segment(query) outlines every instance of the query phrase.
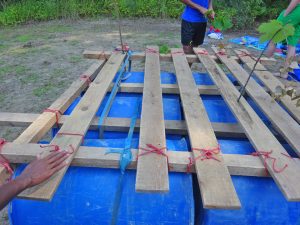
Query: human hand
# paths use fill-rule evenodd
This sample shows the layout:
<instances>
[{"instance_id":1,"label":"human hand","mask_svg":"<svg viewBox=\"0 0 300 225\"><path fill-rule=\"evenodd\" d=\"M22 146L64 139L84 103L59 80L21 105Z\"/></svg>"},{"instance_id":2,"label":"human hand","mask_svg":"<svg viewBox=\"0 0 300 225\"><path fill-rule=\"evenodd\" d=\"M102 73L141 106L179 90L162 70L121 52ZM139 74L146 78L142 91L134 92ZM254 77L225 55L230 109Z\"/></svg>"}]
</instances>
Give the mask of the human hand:
<instances>
[{"instance_id":1,"label":"human hand","mask_svg":"<svg viewBox=\"0 0 300 225\"><path fill-rule=\"evenodd\" d=\"M211 10L211 13L208 15L211 20L214 20L215 18L215 11L213 9L209 9Z\"/></svg>"},{"instance_id":2,"label":"human hand","mask_svg":"<svg viewBox=\"0 0 300 225\"><path fill-rule=\"evenodd\" d=\"M52 152L52 153L45 157L40 159L38 158L29 164L17 179L23 183L24 183L26 189L27 188L37 185L41 183L49 178L58 171L67 165L68 164L64 161L68 158L69 154L65 152Z\"/></svg>"}]
</instances>

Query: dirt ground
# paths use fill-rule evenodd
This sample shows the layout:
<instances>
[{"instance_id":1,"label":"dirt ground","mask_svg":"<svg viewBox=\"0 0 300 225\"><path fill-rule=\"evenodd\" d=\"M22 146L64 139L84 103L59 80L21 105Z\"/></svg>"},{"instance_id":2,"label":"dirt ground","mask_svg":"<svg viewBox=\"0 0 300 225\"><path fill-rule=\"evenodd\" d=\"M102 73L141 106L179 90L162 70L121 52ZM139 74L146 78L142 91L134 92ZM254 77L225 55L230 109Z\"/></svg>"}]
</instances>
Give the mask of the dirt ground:
<instances>
[{"instance_id":1,"label":"dirt ground","mask_svg":"<svg viewBox=\"0 0 300 225\"><path fill-rule=\"evenodd\" d=\"M31 24L7 28L0 28L0 112L7 112L32 113L39 113L50 105L71 83L75 79L92 64L92 60L84 59L82 54L85 49L94 50L113 50L115 46L119 45L118 22L112 19L101 19L70 21L55 21ZM148 19L140 19L122 20L123 39L133 50L142 51L146 45L166 45L170 47L180 47L180 20L160 20L146 18ZM23 129L7 127L0 127L0 136L8 140L13 141ZM225 33L225 44L228 39L244 35L257 35L255 31L247 30L249 31ZM0 215L0 224L8 224L7 219L4 209ZM206 38L205 47L209 46L216 41ZM136 70L142 70L144 65L136 65ZM162 65L162 70L167 69L173 70L166 65ZM255 55L260 52L251 50ZM232 46L239 48L240 46Z\"/></svg>"}]
</instances>

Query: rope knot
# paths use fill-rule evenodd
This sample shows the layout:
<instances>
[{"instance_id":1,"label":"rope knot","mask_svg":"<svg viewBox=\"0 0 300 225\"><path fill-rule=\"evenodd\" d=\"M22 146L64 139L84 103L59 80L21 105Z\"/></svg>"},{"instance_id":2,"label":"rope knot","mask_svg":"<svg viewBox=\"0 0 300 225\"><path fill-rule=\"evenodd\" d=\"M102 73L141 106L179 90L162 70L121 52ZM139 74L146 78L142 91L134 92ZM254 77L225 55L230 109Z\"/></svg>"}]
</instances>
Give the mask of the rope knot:
<instances>
[{"instance_id":1,"label":"rope knot","mask_svg":"<svg viewBox=\"0 0 300 225\"><path fill-rule=\"evenodd\" d=\"M56 124L58 128L59 126L59 116L61 116L63 114L60 110L47 108L48 109L46 109L42 112L46 112L55 113L56 119Z\"/></svg>"},{"instance_id":2,"label":"rope knot","mask_svg":"<svg viewBox=\"0 0 300 225\"><path fill-rule=\"evenodd\" d=\"M170 169L168 155L163 151L166 150L166 147L164 147L160 148L155 146L151 144L146 144L146 145L148 148L139 147L139 149L145 151L137 155L136 159L138 162L138 158L145 155L153 153L158 155L162 155L162 156L166 157L169 171Z\"/></svg>"},{"instance_id":3,"label":"rope knot","mask_svg":"<svg viewBox=\"0 0 300 225\"><path fill-rule=\"evenodd\" d=\"M204 55L208 55L209 54L207 50L198 50L200 51L196 51L196 54Z\"/></svg>"},{"instance_id":4,"label":"rope knot","mask_svg":"<svg viewBox=\"0 0 300 225\"><path fill-rule=\"evenodd\" d=\"M1 153L3 146L8 142L5 139L1 138L0 139L0 166L2 166L10 176L9 177L6 181L7 181L7 182L11 180L14 172L10 165L9 160L4 157Z\"/></svg>"},{"instance_id":5,"label":"rope knot","mask_svg":"<svg viewBox=\"0 0 300 225\"><path fill-rule=\"evenodd\" d=\"M214 156L220 153L220 145L218 145L218 147L210 149L200 148L192 148L193 151L199 151L200 153L200 155L194 158L189 157L189 164L188 162L186 172L189 173L191 172L191 168L193 164L194 165L197 160L202 160L200 161L212 159L216 161L221 162L218 158L217 158Z\"/></svg>"},{"instance_id":6,"label":"rope knot","mask_svg":"<svg viewBox=\"0 0 300 225\"><path fill-rule=\"evenodd\" d=\"M82 80L86 80L85 81L89 87L90 85L92 82L92 81L89 75L84 74L80 76L81 81Z\"/></svg>"},{"instance_id":7,"label":"rope knot","mask_svg":"<svg viewBox=\"0 0 300 225\"><path fill-rule=\"evenodd\" d=\"M157 50L150 48L146 48L146 53L151 53L158 54L159 52Z\"/></svg>"},{"instance_id":8,"label":"rope knot","mask_svg":"<svg viewBox=\"0 0 300 225\"><path fill-rule=\"evenodd\" d=\"M280 173L284 171L288 166L288 164L286 164L281 168L276 168L276 163L277 159L270 155L274 152L272 150L270 151L259 151L251 153L251 155L257 157L262 156L264 160L264 165L266 173L267 174L268 174L267 165L267 161L268 159L272 160L272 170L276 173ZM280 153L283 155L287 157L288 157L287 155Z\"/></svg>"}]
</instances>

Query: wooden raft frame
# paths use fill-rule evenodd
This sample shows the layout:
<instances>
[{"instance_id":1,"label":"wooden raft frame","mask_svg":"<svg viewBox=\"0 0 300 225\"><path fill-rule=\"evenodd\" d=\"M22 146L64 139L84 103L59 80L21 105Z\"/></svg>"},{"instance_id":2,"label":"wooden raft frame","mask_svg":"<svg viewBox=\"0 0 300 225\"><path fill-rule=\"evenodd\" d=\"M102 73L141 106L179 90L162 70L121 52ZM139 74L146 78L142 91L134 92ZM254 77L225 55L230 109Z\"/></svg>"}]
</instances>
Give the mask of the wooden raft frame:
<instances>
[{"instance_id":1,"label":"wooden raft frame","mask_svg":"<svg viewBox=\"0 0 300 225\"><path fill-rule=\"evenodd\" d=\"M299 109L292 106L288 100L284 100L283 104L291 114L286 113L277 102L272 101L268 91L274 91L269 80L264 82L267 90L257 84L255 80L251 80L246 90L250 98L254 100L270 120L276 131L271 131L264 124L244 98L237 102L238 90L229 80L223 71L216 62L224 64L236 78L240 84L243 84L248 74L236 61L240 60L250 67L253 63L253 57L242 55L241 51L237 52L237 56L230 57L219 53L217 49L212 48L216 55L209 55L205 49L194 49L195 55L185 55L181 49L172 49L171 54L158 54L158 46L149 46L144 53L136 53L132 54L132 60L145 60L145 83L122 83L119 92L143 93L143 99L141 121L137 121L135 130L140 132L140 146L144 146L150 143L162 149L166 144L165 135L170 133L188 135L191 142L192 152L179 152L169 149L164 151L168 158L155 154L144 155L136 162L136 156L144 150L132 149L134 158L128 169L137 169L136 191L165 192L169 191L168 171L181 172L186 172L189 164L192 172L197 174L203 204L204 208L239 209L241 205L232 183L230 175L256 176L266 176L266 168L288 201L300 201L300 159L287 157L288 154L277 139L285 139L299 156L300 144L298 139L300 132L300 127L297 121L299 113ZM49 154L50 149L43 152L37 143L56 123L56 116L58 116L60 128L59 133L73 132L79 136L56 135L51 142L65 149L72 145L75 151L67 161L69 165L110 168L118 168L119 156L115 154L105 154L106 148L84 147L80 146L82 140L80 135L85 135L88 129L97 129L97 123L96 112L107 92L111 90L113 84L113 78L123 62L125 55L119 52L85 51L84 57L100 60L94 64L59 97L49 108L58 110L63 114L73 101L82 91L86 90L85 94L70 116L63 116L50 112L39 114L0 113L0 126L29 126L14 142L5 144L2 149L2 154L12 163L27 163L33 160L38 153L42 152L43 156ZM272 150L278 167L288 165L284 171L277 173L273 169L272 160L266 160L264 156L256 157L248 155L224 154L220 153L215 155L216 159L197 160L190 164L190 158L201 157L201 153L196 149L213 149L218 147L216 136L221 137L247 137L258 152ZM209 122L207 114L200 97L201 94L216 95L221 94L239 123L235 124ZM67 169L67 167L42 184L25 191L19 197L24 198L50 201ZM163 120L162 101L162 94L179 94L181 98L185 121ZM178 85L159 84L160 60L174 62ZM187 63L201 62L216 85L195 85L191 70ZM131 119L119 118L105 118L102 129L112 131L128 131ZM1 166L0 171L0 183L4 181L7 176L6 171ZM263 59L264 64L274 63L274 60Z\"/></svg>"}]
</instances>

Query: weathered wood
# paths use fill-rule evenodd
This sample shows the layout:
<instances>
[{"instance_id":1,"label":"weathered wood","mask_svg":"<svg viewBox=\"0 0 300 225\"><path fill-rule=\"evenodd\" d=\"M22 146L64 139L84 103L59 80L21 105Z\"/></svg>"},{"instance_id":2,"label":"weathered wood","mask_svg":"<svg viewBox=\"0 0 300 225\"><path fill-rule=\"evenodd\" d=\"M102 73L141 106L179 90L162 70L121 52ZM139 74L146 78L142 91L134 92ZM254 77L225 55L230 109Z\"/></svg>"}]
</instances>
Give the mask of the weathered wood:
<instances>
[{"instance_id":1,"label":"weathered wood","mask_svg":"<svg viewBox=\"0 0 300 225\"><path fill-rule=\"evenodd\" d=\"M91 59L98 59L103 60L108 59L111 54L111 51L100 51L90 50L86 50L83 52L83 56L86 58ZM145 53L143 52L136 52L132 53L132 60L140 61L144 61L145 59ZM276 62L277 61L273 58L269 58L263 57L261 59L262 64L267 65L274 65ZM199 60L197 56L195 55L186 55L187 61L190 63L199 63ZM172 62L172 58L171 54L160 54L160 61ZM234 56L231 56L236 60L238 60L238 57ZM218 59L216 57L212 56L214 59Z\"/></svg>"},{"instance_id":2,"label":"weathered wood","mask_svg":"<svg viewBox=\"0 0 300 225\"><path fill-rule=\"evenodd\" d=\"M10 177L9 173L7 173L6 169L2 167L0 167L0 186L4 184L7 180L8 178L9 180L9 175Z\"/></svg>"},{"instance_id":3,"label":"weathered wood","mask_svg":"<svg viewBox=\"0 0 300 225\"><path fill-rule=\"evenodd\" d=\"M190 141L194 158L202 157L203 153L194 149L213 149L218 148L218 142L199 94L190 68L182 49L171 49L171 52L175 68L177 81L179 87L181 100ZM203 204L203 208L233 209L237 209L241 207L240 203L231 180L231 178L223 159L221 152L213 156L218 160L195 160L195 166Z\"/></svg>"},{"instance_id":4,"label":"weathered wood","mask_svg":"<svg viewBox=\"0 0 300 225\"><path fill-rule=\"evenodd\" d=\"M85 93L82 99L72 112L72 116L63 124L59 131L62 135L57 134L51 142L50 145L58 145L62 149L75 152L66 160L69 166L74 156L74 154L78 149L82 142L82 135L85 135L100 105L106 94L113 79L125 57L125 55L118 53L113 53L109 59ZM18 196L20 197L32 199L51 200L66 171L68 166L65 167L45 182L39 185L26 190ZM47 156L50 152L51 148L50 148L42 152L41 157ZM68 133L74 134L76 135L68 135Z\"/></svg>"},{"instance_id":5,"label":"weathered wood","mask_svg":"<svg viewBox=\"0 0 300 225\"><path fill-rule=\"evenodd\" d=\"M146 145L150 144L160 149L166 147L166 141L164 120L162 98L162 91L160 85L160 66L158 50L158 46L149 46L146 51L145 74L141 118L141 123L139 144L140 148L150 148ZM168 165L166 157L162 155L153 153L147 154L147 152L139 148L139 154L146 154L139 157L137 168L136 183L135 185L136 191L151 192L168 192L169 190ZM160 150L165 153L167 149Z\"/></svg>"},{"instance_id":6,"label":"weathered wood","mask_svg":"<svg viewBox=\"0 0 300 225\"><path fill-rule=\"evenodd\" d=\"M273 165L273 159L265 160L264 156L260 155L261 160L266 162L267 169L288 201L300 201L300 167L296 162L285 155L289 155L276 138L272 134L270 131L243 97L238 103L237 100L239 93L222 70L209 55L197 54L200 60L212 78L215 84L218 86L223 97L239 122L244 129L247 136L257 152L264 151L272 151L271 156L276 159L276 165ZM282 172L278 173L274 171L273 166L277 168L282 168L286 165L288 165ZM203 51L204 50L196 47L195 52Z\"/></svg>"},{"instance_id":7,"label":"weathered wood","mask_svg":"<svg viewBox=\"0 0 300 225\"><path fill-rule=\"evenodd\" d=\"M4 126L21 127L28 126L35 121L39 114L14 113L0 113L0 126ZM212 122L212 126L217 137L243 138L246 137L243 130L238 124L234 123L224 123ZM128 132L130 124L130 119L126 118L119 118L109 117L104 121L103 126L104 130L111 131ZM173 134L186 135L187 133L185 122L180 120L165 120L165 128L167 134ZM97 130L99 129L98 125L99 117L93 118L93 120L89 129L93 130ZM59 121L60 126L70 117L66 115L62 115ZM140 121L137 120L135 132L139 132L140 125Z\"/></svg>"},{"instance_id":8,"label":"weathered wood","mask_svg":"<svg viewBox=\"0 0 300 225\"><path fill-rule=\"evenodd\" d=\"M93 147L88 147L80 146L73 159L71 165L75 166L88 167L113 168L119 168L119 162L120 156L117 154L107 154L107 148ZM224 161L231 175L252 176L257 176L262 177L267 176L264 166L260 159L249 155L229 154L223 154ZM37 144L23 144L7 143L3 148L3 154L7 159L13 163L28 163L34 160L39 153L44 150ZM181 172L186 173L187 167L191 153L184 151L175 151L169 150L167 153L169 159L170 171L175 172ZM137 162L136 164L137 149L132 149L133 158L131 163L127 169L136 169ZM300 161L297 157L293 159L300 165ZM191 168L191 172L195 172L194 164Z\"/></svg>"},{"instance_id":9,"label":"weathered wood","mask_svg":"<svg viewBox=\"0 0 300 225\"><path fill-rule=\"evenodd\" d=\"M253 78L251 78L246 88L246 91L248 94L256 103L272 123L276 129L294 149L296 153L300 156L300 125L267 93L264 90ZM213 47L213 51L215 52L217 56L225 65L229 69L232 74L238 81L242 86L246 81L249 75L235 60L229 58L225 55L218 54L218 49Z\"/></svg>"},{"instance_id":10,"label":"weathered wood","mask_svg":"<svg viewBox=\"0 0 300 225\"><path fill-rule=\"evenodd\" d=\"M44 112L14 141L17 143L31 143L38 142L52 127L56 122L56 117L55 113L48 112ZM88 86L87 80L80 78L71 84L71 86L48 108L54 110L58 110L62 113L66 112L65 111L75 99L75 98L79 96L82 91ZM83 74L93 80L103 66L106 61L100 61L100 62L94 64ZM59 118L60 116L58 113L57 115Z\"/></svg>"},{"instance_id":11,"label":"weathered wood","mask_svg":"<svg viewBox=\"0 0 300 225\"><path fill-rule=\"evenodd\" d=\"M283 83L282 83L270 72L260 63L258 63L255 72L256 75L259 79L264 85L264 86L268 88L271 93L276 93L276 87L280 87L284 89L285 88ZM286 95L280 98L280 101L285 107L297 122L300 123L300 107L296 107L296 102L292 101L290 97ZM252 57L248 56L249 52L244 49L240 49L242 50L235 50L242 62L250 69L252 69L255 63L255 61Z\"/></svg>"}]
</instances>

